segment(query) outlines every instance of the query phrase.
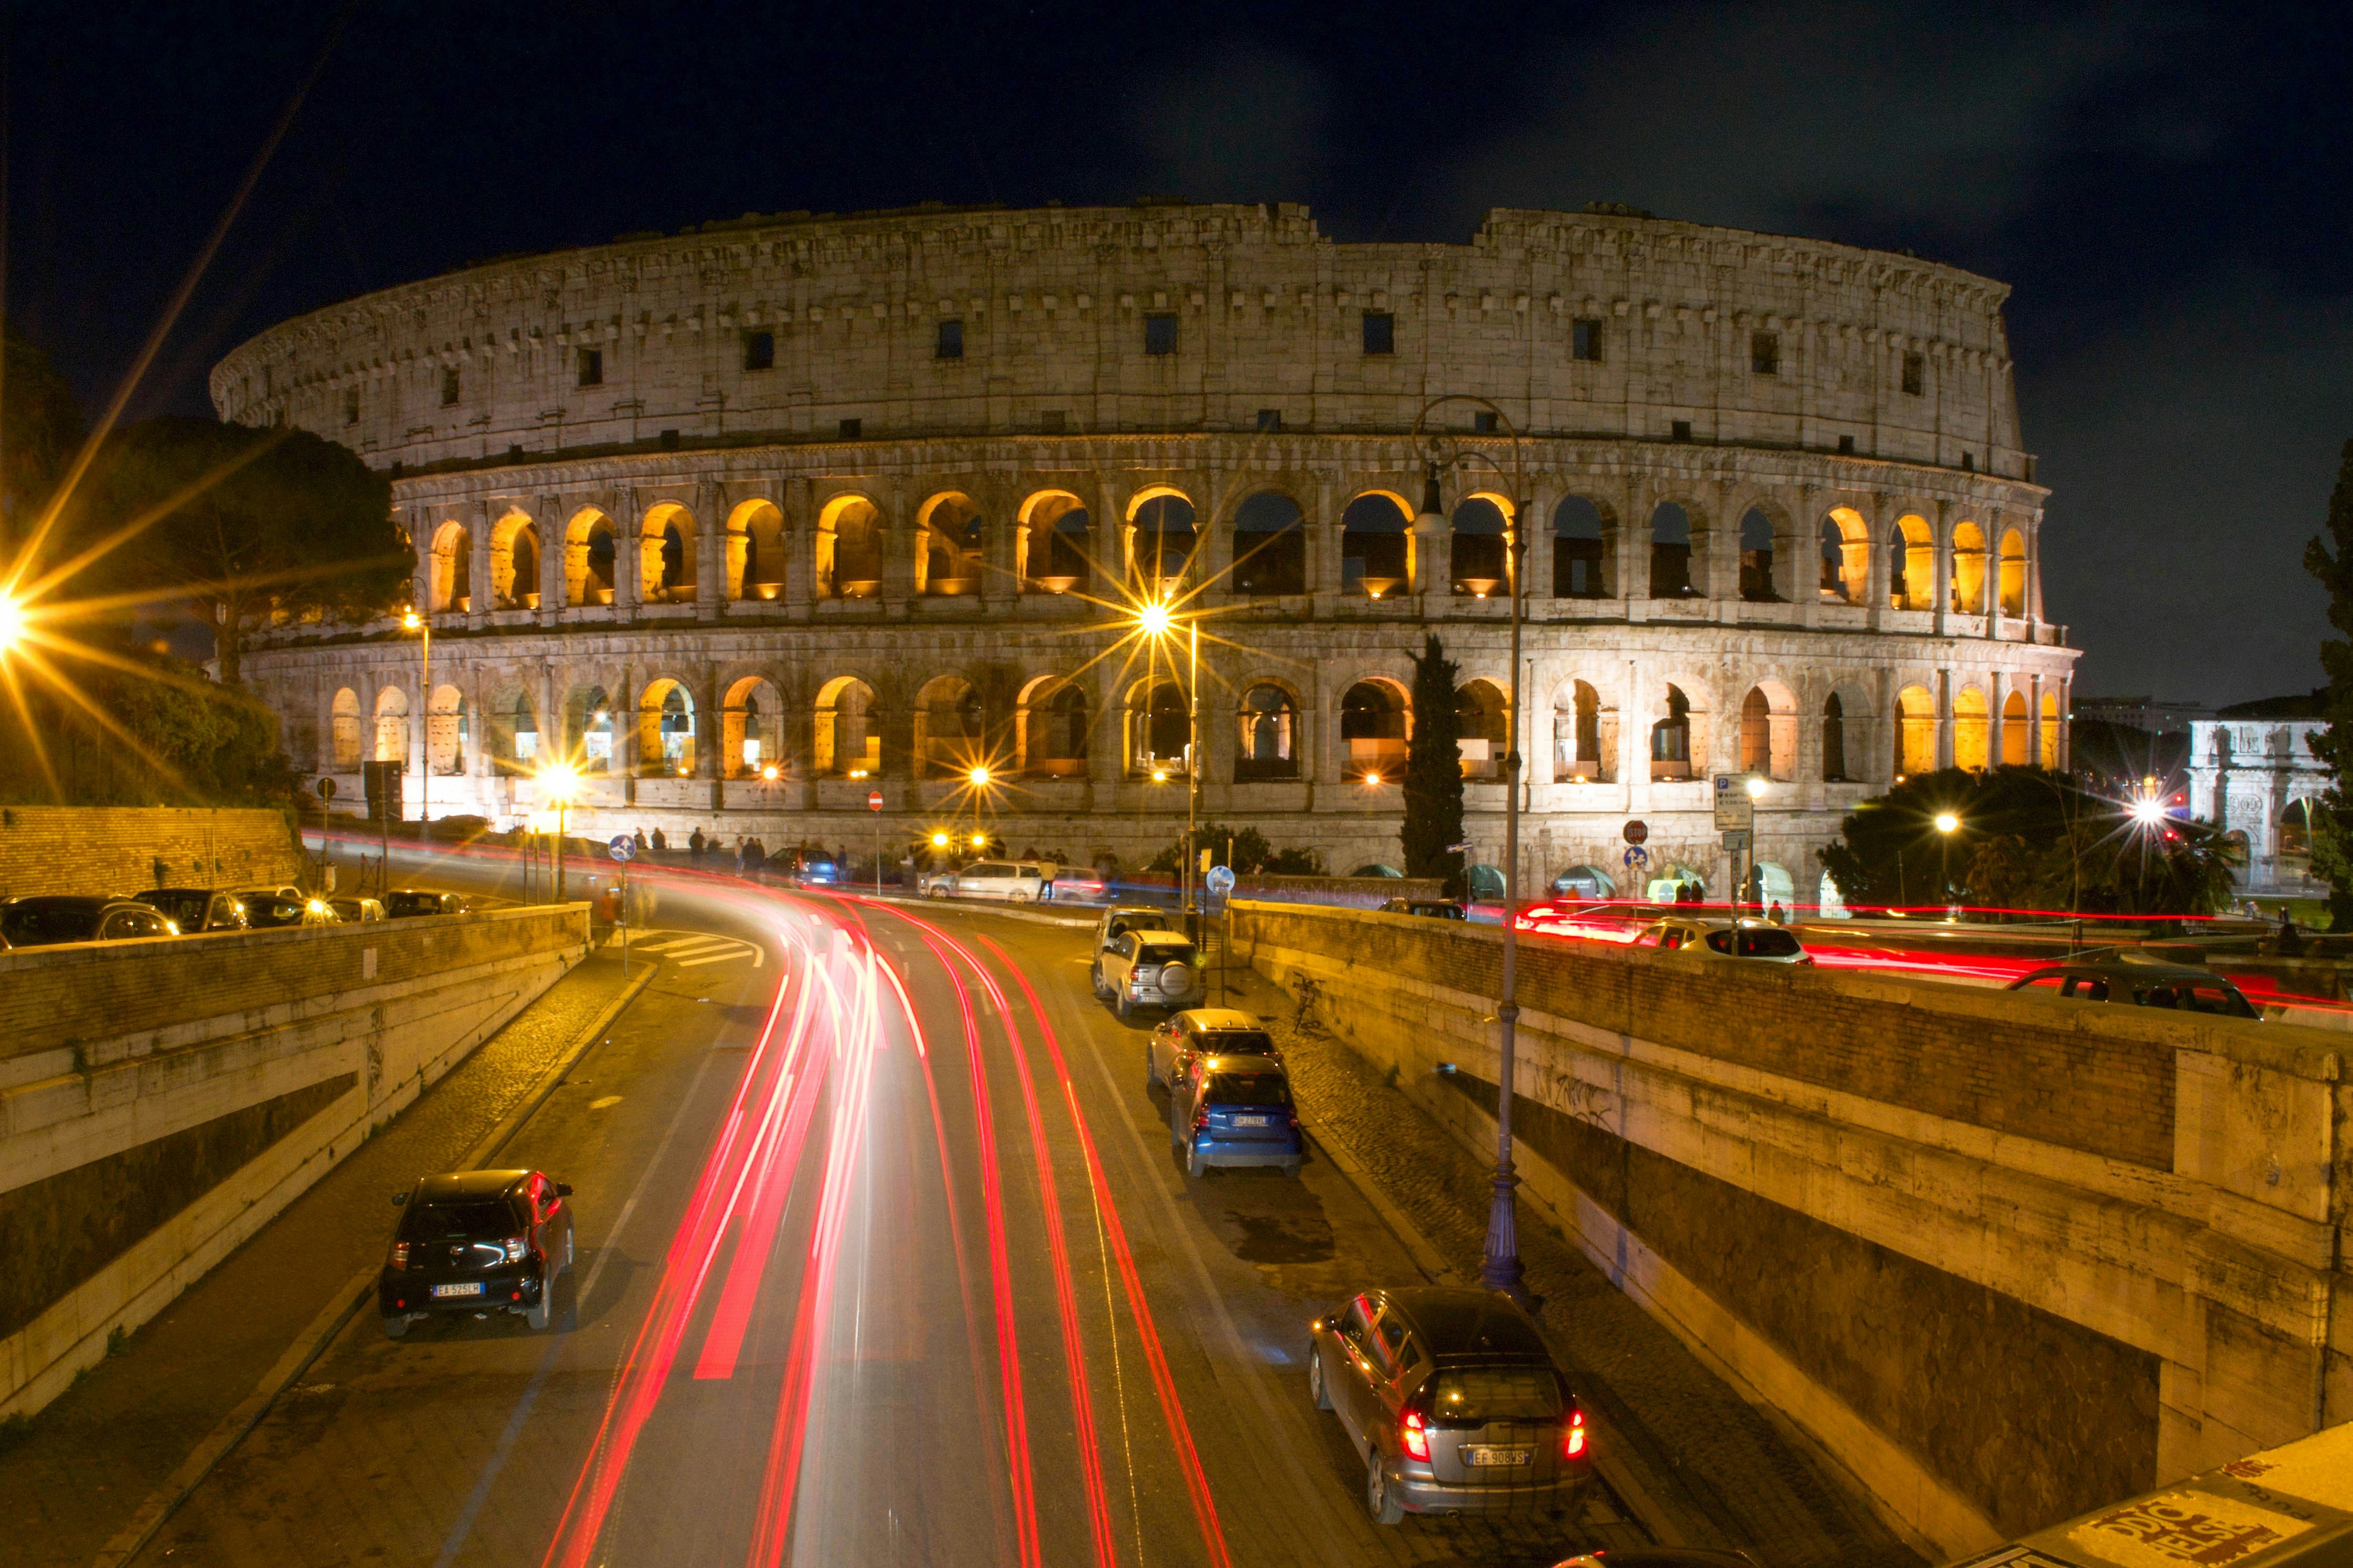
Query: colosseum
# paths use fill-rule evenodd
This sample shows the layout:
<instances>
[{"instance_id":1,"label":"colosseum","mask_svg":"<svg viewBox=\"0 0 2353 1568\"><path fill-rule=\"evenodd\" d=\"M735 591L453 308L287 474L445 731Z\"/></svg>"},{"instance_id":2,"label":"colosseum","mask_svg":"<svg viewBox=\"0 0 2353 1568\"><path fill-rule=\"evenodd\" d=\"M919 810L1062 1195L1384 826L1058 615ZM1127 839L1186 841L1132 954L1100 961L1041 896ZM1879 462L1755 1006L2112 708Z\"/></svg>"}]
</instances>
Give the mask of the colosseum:
<instances>
[{"instance_id":1,"label":"colosseum","mask_svg":"<svg viewBox=\"0 0 2353 1568\"><path fill-rule=\"evenodd\" d=\"M1632 891L1728 874L1712 813L1712 774L1763 778L1755 847L1770 893L1810 901L1841 812L1909 771L2063 758L2072 648L2042 614L2039 572L2044 498L2019 431L2000 283L1908 256L1608 212L1493 211L1470 244L1335 244L1297 206L1145 205L759 216L482 265L315 311L239 345L211 377L224 418L310 428L389 470L431 647L400 623L276 627L248 659L296 758L358 800L364 758L406 761L406 812L513 821L539 805L533 767L556 755L580 760L579 826L869 847L982 821L1012 851L1134 865L1173 839L1197 781L1204 819L1250 826L1342 871L1396 863L1412 665L1426 629L1458 660L1467 816L1477 861L1500 858L1506 713L1520 704L1525 884ZM1200 666L1136 657L1118 605L1173 594L1204 615ZM1510 668L1504 529L1525 542L1523 668ZM1651 860L1630 879L1621 829L1645 821Z\"/></svg>"}]
</instances>

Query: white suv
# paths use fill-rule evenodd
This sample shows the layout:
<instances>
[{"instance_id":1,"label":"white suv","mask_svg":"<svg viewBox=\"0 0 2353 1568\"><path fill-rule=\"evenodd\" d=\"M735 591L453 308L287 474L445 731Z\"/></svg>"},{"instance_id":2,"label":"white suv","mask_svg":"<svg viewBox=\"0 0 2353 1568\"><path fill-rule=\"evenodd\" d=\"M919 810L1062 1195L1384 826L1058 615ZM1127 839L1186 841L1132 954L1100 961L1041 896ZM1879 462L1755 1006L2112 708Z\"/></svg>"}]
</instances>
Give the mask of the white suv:
<instances>
[{"instance_id":1,"label":"white suv","mask_svg":"<svg viewBox=\"0 0 2353 1568\"><path fill-rule=\"evenodd\" d=\"M943 896L1015 902L1034 902L1046 895L1047 879L1044 868L1038 863L984 860L968 864L946 877L939 890Z\"/></svg>"},{"instance_id":2,"label":"white suv","mask_svg":"<svg viewBox=\"0 0 2353 1568\"><path fill-rule=\"evenodd\" d=\"M1179 931L1146 929L1124 931L1099 952L1094 964L1094 988L1099 998L1112 1001L1120 1019L1128 1019L1136 1006L1155 1006L1176 1010L1195 1005L1202 993L1202 962L1197 948Z\"/></svg>"}]
</instances>

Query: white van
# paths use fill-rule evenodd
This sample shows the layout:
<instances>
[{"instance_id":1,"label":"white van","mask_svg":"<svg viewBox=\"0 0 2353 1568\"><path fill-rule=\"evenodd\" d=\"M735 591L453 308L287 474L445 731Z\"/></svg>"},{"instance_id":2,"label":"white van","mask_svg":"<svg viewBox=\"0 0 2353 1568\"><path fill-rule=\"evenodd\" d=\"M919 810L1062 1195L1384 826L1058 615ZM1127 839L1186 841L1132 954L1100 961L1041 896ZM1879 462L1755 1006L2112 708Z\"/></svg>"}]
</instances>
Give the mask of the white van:
<instances>
[{"instance_id":1,"label":"white van","mask_svg":"<svg viewBox=\"0 0 2353 1568\"><path fill-rule=\"evenodd\" d=\"M950 875L943 892L950 897L1014 902L1035 902L1043 897L1050 875L1040 863L985 860L971 863Z\"/></svg>"}]
</instances>

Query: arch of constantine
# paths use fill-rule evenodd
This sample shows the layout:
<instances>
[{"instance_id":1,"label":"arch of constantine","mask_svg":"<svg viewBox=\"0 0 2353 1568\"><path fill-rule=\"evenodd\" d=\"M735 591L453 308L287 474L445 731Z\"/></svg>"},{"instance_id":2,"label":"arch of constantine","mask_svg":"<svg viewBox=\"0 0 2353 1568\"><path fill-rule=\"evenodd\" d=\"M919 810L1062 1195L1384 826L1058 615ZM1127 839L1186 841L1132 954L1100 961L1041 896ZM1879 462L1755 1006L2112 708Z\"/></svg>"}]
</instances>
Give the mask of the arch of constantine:
<instances>
[{"instance_id":1,"label":"arch of constantine","mask_svg":"<svg viewBox=\"0 0 2353 1568\"><path fill-rule=\"evenodd\" d=\"M1841 812L1907 771L2063 758L2072 651L2040 601L2042 490L2019 434L1999 283L1905 256L1635 216L1495 210L1469 245L1331 243L1299 207L1153 205L754 217L682 234L491 263L315 311L241 344L211 378L223 417L311 428L388 469L433 639L430 691L400 624L277 626L248 655L249 679L283 716L290 753L357 800L364 759L407 762L407 810L512 820L537 805L536 767L557 756L581 763L580 825L869 847L879 824L899 844L976 815L1012 848L1134 864L1175 837L1198 765L1206 819L1257 826L1276 847L1318 849L1335 871L1396 862L1411 664L1427 628L1460 665L1467 816L1476 859L1500 858L1504 718L1516 701L1527 760L1523 834L1530 884L1624 882L1622 824L1648 823L1652 877L1722 878L1709 775L1761 774L1757 850L1776 895L1808 900ZM1132 654L1104 605L1166 595L1204 612L1198 756L1188 749L1187 667ZM1508 668L1504 529L1526 538L1524 668ZM1434 432L1444 458L1439 525L1417 526ZM983 763L992 784L976 804L965 775Z\"/></svg>"}]
</instances>

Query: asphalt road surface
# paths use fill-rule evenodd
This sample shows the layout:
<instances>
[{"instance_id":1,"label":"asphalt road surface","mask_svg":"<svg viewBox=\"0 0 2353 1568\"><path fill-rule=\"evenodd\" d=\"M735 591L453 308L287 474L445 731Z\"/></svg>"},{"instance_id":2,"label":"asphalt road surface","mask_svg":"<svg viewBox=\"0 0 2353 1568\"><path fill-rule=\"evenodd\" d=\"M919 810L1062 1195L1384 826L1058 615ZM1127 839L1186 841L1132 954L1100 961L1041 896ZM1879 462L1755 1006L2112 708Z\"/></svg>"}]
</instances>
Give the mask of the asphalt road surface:
<instances>
[{"instance_id":1,"label":"asphalt road surface","mask_svg":"<svg viewBox=\"0 0 2353 1568\"><path fill-rule=\"evenodd\" d=\"M1089 993L1086 931L987 911L767 890L678 873L638 876L638 950L660 958L661 974L512 1142L501 1163L542 1167L575 1186L578 1254L546 1334L509 1317L448 1317L389 1342L365 1311L162 1529L141 1563L939 1564L1548 1563L1584 1547L1648 1539L1600 1489L1581 1518L1371 1523L1362 1508L1363 1468L1335 1422L1306 1397L1304 1320L1366 1285L1420 1280L1401 1245L1332 1165L1187 1181L1168 1145L1166 1100L1143 1082L1145 1020L1123 1026ZM522 887L510 861L395 850L395 881L513 896Z\"/></svg>"}]
</instances>

